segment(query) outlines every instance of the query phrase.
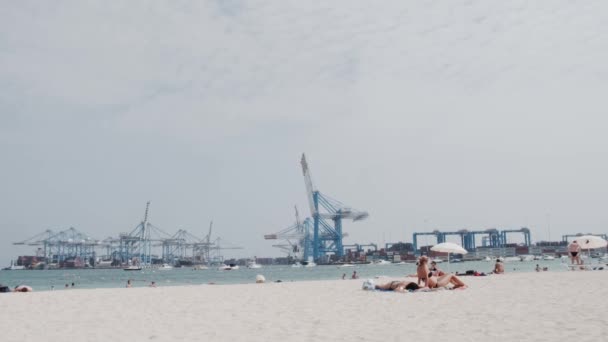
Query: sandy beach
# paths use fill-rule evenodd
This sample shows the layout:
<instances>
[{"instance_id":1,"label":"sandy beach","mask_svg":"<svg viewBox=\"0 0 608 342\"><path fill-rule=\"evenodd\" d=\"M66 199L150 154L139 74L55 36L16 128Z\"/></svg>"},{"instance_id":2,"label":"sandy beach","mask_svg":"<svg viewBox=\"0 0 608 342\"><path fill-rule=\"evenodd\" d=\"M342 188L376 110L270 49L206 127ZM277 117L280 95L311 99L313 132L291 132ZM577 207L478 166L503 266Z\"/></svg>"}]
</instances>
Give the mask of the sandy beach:
<instances>
[{"instance_id":1,"label":"sandy beach","mask_svg":"<svg viewBox=\"0 0 608 342\"><path fill-rule=\"evenodd\" d=\"M469 288L461 290L409 293L361 291L362 280L348 280L232 285L215 285L85 290L66 290L26 293L0 294L0 327L3 341L287 341L494 341L603 341L608 335L608 318L605 301L608 296L608 271L554 272L506 274L483 277L463 277ZM374 280L381 283L391 278Z\"/></svg>"}]
</instances>

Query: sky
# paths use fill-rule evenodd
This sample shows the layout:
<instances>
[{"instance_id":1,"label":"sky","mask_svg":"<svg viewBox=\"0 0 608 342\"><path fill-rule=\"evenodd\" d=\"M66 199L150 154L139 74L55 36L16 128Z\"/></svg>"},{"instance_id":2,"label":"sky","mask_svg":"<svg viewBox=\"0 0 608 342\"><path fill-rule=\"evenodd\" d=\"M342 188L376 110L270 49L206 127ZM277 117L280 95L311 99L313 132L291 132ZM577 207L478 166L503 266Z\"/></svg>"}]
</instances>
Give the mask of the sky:
<instances>
[{"instance_id":1,"label":"sky","mask_svg":"<svg viewBox=\"0 0 608 342\"><path fill-rule=\"evenodd\" d=\"M294 205L304 217L310 214L299 160L305 152L316 188L351 207L370 212L365 222L344 222L345 243L411 242L415 231L530 227L533 241L560 240L563 234L608 232L608 213L604 207L608 190L608 120L605 109L608 74L608 3L604 1L384 1L380 3L360 0L262 1L32 1L0 2L0 233L0 266L18 255L31 254L32 246L12 246L48 229L58 231L73 227L99 240L133 230L142 219L147 200L151 202L149 222L171 234L181 228L203 237L212 219L215 235L242 249L226 251L225 257L281 256L262 235L281 230L295 222Z\"/></svg>"}]
</instances>

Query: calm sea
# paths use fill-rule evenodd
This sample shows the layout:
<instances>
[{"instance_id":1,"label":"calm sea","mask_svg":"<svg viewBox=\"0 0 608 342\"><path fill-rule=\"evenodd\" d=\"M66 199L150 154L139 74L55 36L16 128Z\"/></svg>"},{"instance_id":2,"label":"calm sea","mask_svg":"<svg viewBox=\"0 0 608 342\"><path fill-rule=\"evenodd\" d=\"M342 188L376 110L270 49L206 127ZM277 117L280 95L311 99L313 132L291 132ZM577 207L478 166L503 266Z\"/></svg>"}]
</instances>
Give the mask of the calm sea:
<instances>
[{"instance_id":1,"label":"calm sea","mask_svg":"<svg viewBox=\"0 0 608 342\"><path fill-rule=\"evenodd\" d=\"M319 266L308 268L295 268L288 266L264 266L259 269L249 269L242 267L237 270L226 271L214 269L202 270L194 270L190 268L176 268L168 270L146 269L139 271L125 271L121 269L75 269L53 270L20 270L16 271L4 270L0 271L0 284L7 285L11 287L24 284L33 287L35 291L64 290L67 283L70 289L74 282L74 288L112 288L125 287L127 280L131 279L133 287L147 286L153 281L159 286L192 285L213 283L218 284L233 284L254 283L257 274L265 275L267 282L283 281L332 280L341 279L343 274L348 280L355 270L361 279L379 276L398 277L415 273L415 264L370 265L372 264L351 267ZM558 260L548 261L510 262L505 263L506 272L533 272L537 263L542 267L548 267L549 271L564 271L568 269ZM489 273L492 269L494 264L490 262L477 261L448 264L444 263L437 265L445 271L457 272L464 272L471 270Z\"/></svg>"}]
</instances>

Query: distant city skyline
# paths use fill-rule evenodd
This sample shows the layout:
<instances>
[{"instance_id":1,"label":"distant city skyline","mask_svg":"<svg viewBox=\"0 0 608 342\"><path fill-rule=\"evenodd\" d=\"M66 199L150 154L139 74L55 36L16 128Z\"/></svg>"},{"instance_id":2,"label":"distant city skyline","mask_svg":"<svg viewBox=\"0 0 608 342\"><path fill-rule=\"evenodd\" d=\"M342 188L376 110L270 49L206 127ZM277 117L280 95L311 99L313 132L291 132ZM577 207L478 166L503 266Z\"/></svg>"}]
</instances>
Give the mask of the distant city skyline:
<instances>
[{"instance_id":1,"label":"distant city skyline","mask_svg":"<svg viewBox=\"0 0 608 342\"><path fill-rule=\"evenodd\" d=\"M263 236L294 224L294 204L303 217L310 216L299 160L305 151L316 188L350 206L370 213L364 222L344 222L345 243L410 242L415 231L530 227L534 242L576 233L608 233L608 213L604 210L608 184L608 142L604 87L608 81L608 48L603 39L608 2L529 4L517 1L389 2L371 5L369 1L301 2L275 1L58 2L5 2L0 5L0 175L3 185L0 200L0 266L8 265L11 258L34 251L13 244L49 229L58 231L73 227L99 240L133 230L142 219L147 201L151 201L150 222L171 234L182 228L202 238L213 219L215 235L245 249L226 252L225 257L281 256Z\"/></svg>"}]
</instances>

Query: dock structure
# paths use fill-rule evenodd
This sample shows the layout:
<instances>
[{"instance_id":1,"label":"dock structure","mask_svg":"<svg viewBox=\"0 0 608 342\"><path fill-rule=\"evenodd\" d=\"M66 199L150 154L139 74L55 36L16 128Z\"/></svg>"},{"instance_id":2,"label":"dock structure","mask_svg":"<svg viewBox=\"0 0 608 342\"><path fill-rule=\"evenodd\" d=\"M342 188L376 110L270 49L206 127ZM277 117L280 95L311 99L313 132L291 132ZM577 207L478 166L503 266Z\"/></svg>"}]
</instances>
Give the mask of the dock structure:
<instances>
[{"instance_id":1,"label":"dock structure","mask_svg":"<svg viewBox=\"0 0 608 342\"><path fill-rule=\"evenodd\" d=\"M456 235L460 238L460 243L467 251L474 252L477 248L477 237L481 237L482 247L501 248L508 246L508 234L517 233L524 235L524 246L531 247L531 235L530 231L526 226L518 229L511 229L499 230L495 228L480 230L474 230L462 229L455 231L446 231L434 230L431 232L417 232L413 233L413 241L414 249L418 254L420 253L419 244L419 236L433 236L435 239L437 244L439 243L446 242L447 236Z\"/></svg>"},{"instance_id":2,"label":"dock structure","mask_svg":"<svg viewBox=\"0 0 608 342\"><path fill-rule=\"evenodd\" d=\"M36 255L25 259L27 268L96 267L117 267L131 265L146 267L164 263L177 265L186 264L209 264L214 261L223 260L221 250L232 249L240 249L241 247L228 245L220 246L220 238L211 241L211 226L207 236L202 239L184 229L180 229L172 236L149 222L149 216L150 202L147 202L143 220L130 233L122 233L115 237L108 237L102 240L95 239L73 227L58 232L48 229L41 233L22 241L12 243L16 245L33 246L38 247Z\"/></svg>"}]
</instances>

